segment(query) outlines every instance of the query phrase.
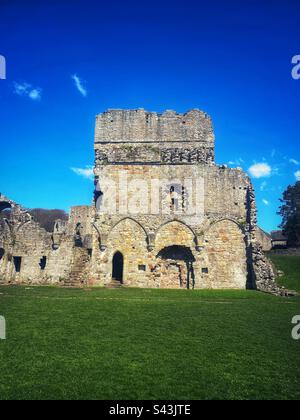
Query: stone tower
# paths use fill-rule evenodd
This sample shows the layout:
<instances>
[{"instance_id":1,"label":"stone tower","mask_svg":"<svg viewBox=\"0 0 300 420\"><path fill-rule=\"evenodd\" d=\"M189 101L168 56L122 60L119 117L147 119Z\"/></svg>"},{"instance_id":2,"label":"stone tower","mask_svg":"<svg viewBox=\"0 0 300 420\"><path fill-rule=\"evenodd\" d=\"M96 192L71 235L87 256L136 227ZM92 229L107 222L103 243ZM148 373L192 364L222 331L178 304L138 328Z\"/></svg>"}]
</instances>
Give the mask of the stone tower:
<instances>
[{"instance_id":1,"label":"stone tower","mask_svg":"<svg viewBox=\"0 0 300 420\"><path fill-rule=\"evenodd\" d=\"M95 270L94 277L107 285L113 278L129 286L157 287L220 288L245 288L249 279L249 268L247 262L247 246L251 241L251 231L256 208L251 209L252 185L247 175L241 169L230 169L215 164L214 136L211 119L204 113L198 110L192 110L182 115L170 110L160 114L139 110L110 110L97 116L95 139L95 168L96 186L95 203L97 207L95 226L99 236L100 252L94 265Z\"/></svg>"}]
</instances>

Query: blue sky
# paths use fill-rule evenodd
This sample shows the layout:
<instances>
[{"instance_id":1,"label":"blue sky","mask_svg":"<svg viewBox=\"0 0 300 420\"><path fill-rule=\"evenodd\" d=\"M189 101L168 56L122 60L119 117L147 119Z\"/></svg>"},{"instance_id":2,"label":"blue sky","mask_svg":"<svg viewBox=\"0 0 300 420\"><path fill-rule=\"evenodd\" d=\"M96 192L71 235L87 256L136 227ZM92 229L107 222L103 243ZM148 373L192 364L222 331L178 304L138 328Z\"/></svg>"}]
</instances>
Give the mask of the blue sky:
<instances>
[{"instance_id":1,"label":"blue sky","mask_svg":"<svg viewBox=\"0 0 300 420\"><path fill-rule=\"evenodd\" d=\"M300 81L292 78L292 57L299 54L300 0L259 0L162 1L140 2L128 1L98 2L87 0L58 1L0 0L0 24L1 32L0 55L5 56L7 64L7 80L0 80L0 132L1 144L0 191L28 207L63 208L67 210L74 204L91 204L93 187L92 181L86 177L86 169L93 165L93 138L95 115L109 108L144 108L151 111L162 111L170 108L182 113L192 108L200 108L212 116L216 134L216 162L242 167L252 174L256 189L260 225L267 230L276 228L280 220L276 215L282 190L300 176L299 129ZM76 173L72 168L82 169Z\"/></svg>"}]
</instances>

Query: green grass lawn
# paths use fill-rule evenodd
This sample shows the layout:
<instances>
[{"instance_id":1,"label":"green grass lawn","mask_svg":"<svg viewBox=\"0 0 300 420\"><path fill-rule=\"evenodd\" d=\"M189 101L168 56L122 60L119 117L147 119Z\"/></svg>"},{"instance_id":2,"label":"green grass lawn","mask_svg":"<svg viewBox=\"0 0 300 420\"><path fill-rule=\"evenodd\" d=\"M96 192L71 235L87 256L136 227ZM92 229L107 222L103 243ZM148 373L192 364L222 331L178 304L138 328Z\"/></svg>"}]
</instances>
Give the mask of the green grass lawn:
<instances>
[{"instance_id":1,"label":"green grass lawn","mask_svg":"<svg viewBox=\"0 0 300 420\"><path fill-rule=\"evenodd\" d=\"M283 255L272 253L268 253L268 256L273 262L279 271L280 270L284 272L284 276L278 278L277 280L278 284L287 288L288 289L296 291L300 293L300 256L293 256Z\"/></svg>"},{"instance_id":2,"label":"green grass lawn","mask_svg":"<svg viewBox=\"0 0 300 420\"><path fill-rule=\"evenodd\" d=\"M0 314L7 318L7 341L0 341L0 399L275 399L300 398L300 341L291 340L292 317L300 312L300 298L279 298L258 292L244 291L191 291L130 289L112 290L103 289L75 290L46 287L0 287Z\"/></svg>"}]
</instances>

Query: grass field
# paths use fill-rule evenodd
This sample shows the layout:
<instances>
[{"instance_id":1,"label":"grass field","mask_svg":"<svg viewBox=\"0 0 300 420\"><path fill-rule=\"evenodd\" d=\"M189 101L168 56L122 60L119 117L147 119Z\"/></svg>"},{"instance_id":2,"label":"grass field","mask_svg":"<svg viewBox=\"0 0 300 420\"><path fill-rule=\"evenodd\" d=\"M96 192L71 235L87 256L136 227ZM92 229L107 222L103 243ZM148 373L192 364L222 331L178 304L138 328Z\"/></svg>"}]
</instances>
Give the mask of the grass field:
<instances>
[{"instance_id":1,"label":"grass field","mask_svg":"<svg viewBox=\"0 0 300 420\"><path fill-rule=\"evenodd\" d=\"M284 276L277 279L277 283L291 290L294 290L300 293L300 256L293 256L283 255L272 253L267 254L271 259L275 265L277 269L284 272Z\"/></svg>"},{"instance_id":2,"label":"grass field","mask_svg":"<svg viewBox=\"0 0 300 420\"><path fill-rule=\"evenodd\" d=\"M300 298L278 298L257 292L221 291L182 291L127 289L117 290L98 289L86 290L71 290L46 287L0 287L0 314L5 316L7 321L7 341L0 341L0 399L7 399L275 399L300 398L300 341L291 340L291 318L300 312Z\"/></svg>"}]
</instances>

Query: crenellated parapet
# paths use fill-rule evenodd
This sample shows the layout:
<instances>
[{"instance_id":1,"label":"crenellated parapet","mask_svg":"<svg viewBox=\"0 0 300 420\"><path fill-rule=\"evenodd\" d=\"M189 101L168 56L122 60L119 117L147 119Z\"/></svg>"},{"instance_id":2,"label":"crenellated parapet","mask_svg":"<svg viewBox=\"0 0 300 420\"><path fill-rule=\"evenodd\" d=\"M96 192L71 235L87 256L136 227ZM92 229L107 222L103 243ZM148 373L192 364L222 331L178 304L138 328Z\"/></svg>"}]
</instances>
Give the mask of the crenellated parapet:
<instances>
[{"instance_id":1,"label":"crenellated parapet","mask_svg":"<svg viewBox=\"0 0 300 420\"><path fill-rule=\"evenodd\" d=\"M96 169L103 165L108 165L130 163L142 163L167 165L174 164L212 164L214 160L214 134L211 119L206 113L195 109L183 114L172 111L167 111L161 114L138 109L139 110L109 110L97 116L95 136L95 165Z\"/></svg>"}]
</instances>

